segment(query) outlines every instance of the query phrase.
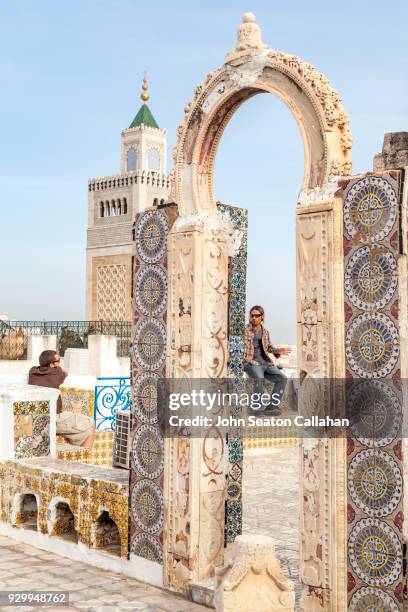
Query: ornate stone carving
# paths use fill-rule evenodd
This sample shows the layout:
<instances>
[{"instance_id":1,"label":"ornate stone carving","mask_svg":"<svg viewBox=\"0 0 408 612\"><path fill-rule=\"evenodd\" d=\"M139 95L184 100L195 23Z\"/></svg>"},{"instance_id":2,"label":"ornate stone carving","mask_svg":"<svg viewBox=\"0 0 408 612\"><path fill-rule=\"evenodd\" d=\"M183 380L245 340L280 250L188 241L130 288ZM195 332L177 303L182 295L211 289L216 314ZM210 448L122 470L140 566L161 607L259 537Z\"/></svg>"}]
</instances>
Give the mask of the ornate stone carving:
<instances>
[{"instance_id":1,"label":"ornate stone carving","mask_svg":"<svg viewBox=\"0 0 408 612\"><path fill-rule=\"evenodd\" d=\"M344 359L339 357L343 345L342 328L343 306L342 299L342 218L336 208L337 177L351 172L351 137L348 126L348 116L341 104L340 96L314 67L295 56L264 48L259 31L255 35L254 22L248 21L251 28L244 26L236 51L227 56L226 65L211 74L195 89L193 101L186 106L184 121L179 127L175 159L173 194L183 216L178 230L184 232L188 229L194 233L194 275L202 274L201 281L195 275L191 320L194 339L190 371L211 377L224 376L225 370L227 296L225 292L228 231L216 224L209 226L209 214L214 221L213 169L216 151L224 129L237 108L256 92L271 92L280 97L295 116L304 135L305 157L305 173L297 213L298 324L301 367L308 374L316 373L325 378L344 376ZM301 567L302 577L308 589L305 601L311 610L322 608L333 611L345 609L344 544L345 540L344 457L343 441L329 440L302 449L302 472L303 502ZM202 445L193 440L191 447L188 480L180 482L174 452L171 460L174 479L169 486L169 542L175 533L175 491L181 486L188 499L182 507L188 509L186 517L191 531L183 530L189 540L179 539L177 544L186 551L188 559L170 552L166 565L169 584L175 586L195 577L209 575L211 558L219 560L217 544L220 525L217 512L222 471L214 480L214 491L210 487L210 479L203 470ZM183 375L177 346L170 355L171 375ZM202 512L202 493L211 511L209 518ZM208 547L197 553L197 545Z\"/></svg>"},{"instance_id":2,"label":"ornate stone carving","mask_svg":"<svg viewBox=\"0 0 408 612\"><path fill-rule=\"evenodd\" d=\"M216 590L214 598L215 607L218 612L232 611L237 612L264 612L273 610L294 611L294 583L283 575L275 551L273 538L265 536L241 535L236 537L235 546L235 553L232 561L222 568L216 570Z\"/></svg>"},{"instance_id":3,"label":"ornate stone carving","mask_svg":"<svg viewBox=\"0 0 408 612\"><path fill-rule=\"evenodd\" d=\"M252 13L245 13L242 18L242 23L239 28L237 34L237 40L236 51L245 51L251 49L261 49L268 46L262 42L261 31L255 20L255 15Z\"/></svg>"},{"instance_id":4,"label":"ornate stone carving","mask_svg":"<svg viewBox=\"0 0 408 612\"><path fill-rule=\"evenodd\" d=\"M219 215L208 213L180 217L175 223L170 237L169 264L169 286L170 352L167 371L169 377L184 378L217 378L226 376L227 358L227 309L228 265L227 236ZM212 428L203 439L188 439L182 438L166 441L166 462L169 467L165 487L165 495L167 512L165 536L166 543L165 564L165 576L166 584L185 591L190 581L209 577L215 565L223 563L226 454L225 443L216 429Z\"/></svg>"}]
</instances>

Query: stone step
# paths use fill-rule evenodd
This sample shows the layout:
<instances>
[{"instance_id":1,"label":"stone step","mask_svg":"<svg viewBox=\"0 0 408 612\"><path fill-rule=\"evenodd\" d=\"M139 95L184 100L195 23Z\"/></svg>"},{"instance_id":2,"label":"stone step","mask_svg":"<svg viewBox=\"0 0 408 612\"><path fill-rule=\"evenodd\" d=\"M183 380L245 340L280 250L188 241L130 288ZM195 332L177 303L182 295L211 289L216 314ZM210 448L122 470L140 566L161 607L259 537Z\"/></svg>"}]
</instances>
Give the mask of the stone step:
<instances>
[{"instance_id":1,"label":"stone step","mask_svg":"<svg viewBox=\"0 0 408 612\"><path fill-rule=\"evenodd\" d=\"M213 602L215 589L215 578L211 578L211 579L195 583L190 583L190 597L195 603L203 605L214 609L215 607Z\"/></svg>"}]
</instances>

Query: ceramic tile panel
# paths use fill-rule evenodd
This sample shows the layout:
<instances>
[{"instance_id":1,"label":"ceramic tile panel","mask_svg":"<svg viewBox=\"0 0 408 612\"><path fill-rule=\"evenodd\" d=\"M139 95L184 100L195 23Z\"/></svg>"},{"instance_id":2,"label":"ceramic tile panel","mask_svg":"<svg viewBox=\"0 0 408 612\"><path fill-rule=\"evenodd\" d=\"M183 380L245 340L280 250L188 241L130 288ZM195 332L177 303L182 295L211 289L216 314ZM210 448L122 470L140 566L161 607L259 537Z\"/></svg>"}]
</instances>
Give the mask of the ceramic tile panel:
<instances>
[{"instance_id":1,"label":"ceramic tile panel","mask_svg":"<svg viewBox=\"0 0 408 612\"><path fill-rule=\"evenodd\" d=\"M19 459L34 457L45 456L50 454L50 405L48 401L22 401L13 403L14 431L14 458Z\"/></svg>"},{"instance_id":2,"label":"ceramic tile panel","mask_svg":"<svg viewBox=\"0 0 408 612\"><path fill-rule=\"evenodd\" d=\"M220 203L216 203L218 211L231 221L233 231L240 235L240 246L233 256L229 257L228 300L228 340L229 344L228 371L228 376L238 381L243 380L244 336L246 296L247 242L248 220L248 210ZM242 482L243 448L242 432L234 432L234 437L230 436L229 441L229 466L227 478L227 498L225 510L225 544L232 543L242 530Z\"/></svg>"},{"instance_id":3,"label":"ceramic tile panel","mask_svg":"<svg viewBox=\"0 0 408 612\"><path fill-rule=\"evenodd\" d=\"M347 444L348 486L348 609L354 611L371 608L396 611L402 609L403 554L402 550L403 492L401 437L403 396L400 381L400 340L399 295L401 290L398 263L400 236L400 173L392 171L355 177L343 183L344 257L345 346L347 383L346 388L347 411L352 423L349 431Z\"/></svg>"},{"instance_id":4,"label":"ceramic tile panel","mask_svg":"<svg viewBox=\"0 0 408 612\"><path fill-rule=\"evenodd\" d=\"M110 467L112 466L113 440L114 436L114 432L108 431L104 431L100 432L96 432L95 440L91 448L81 448L73 449L71 445L67 445L65 439L61 436L57 436L57 458L67 461L72 461L81 462L86 464Z\"/></svg>"},{"instance_id":5,"label":"ceramic tile panel","mask_svg":"<svg viewBox=\"0 0 408 612\"><path fill-rule=\"evenodd\" d=\"M93 389L81 389L61 386L60 389L62 410L72 412L76 414L82 414L93 419L94 417L94 399L95 393Z\"/></svg>"},{"instance_id":6,"label":"ceramic tile panel","mask_svg":"<svg viewBox=\"0 0 408 612\"><path fill-rule=\"evenodd\" d=\"M163 562L163 527L164 507L163 496L164 440L158 425L157 404L157 382L165 376L168 289L167 252L167 239L173 223L177 215L176 207L171 206L143 212L136 216L133 300L133 325L131 361L132 387L129 515L130 513L130 553L161 563Z\"/></svg>"}]
</instances>

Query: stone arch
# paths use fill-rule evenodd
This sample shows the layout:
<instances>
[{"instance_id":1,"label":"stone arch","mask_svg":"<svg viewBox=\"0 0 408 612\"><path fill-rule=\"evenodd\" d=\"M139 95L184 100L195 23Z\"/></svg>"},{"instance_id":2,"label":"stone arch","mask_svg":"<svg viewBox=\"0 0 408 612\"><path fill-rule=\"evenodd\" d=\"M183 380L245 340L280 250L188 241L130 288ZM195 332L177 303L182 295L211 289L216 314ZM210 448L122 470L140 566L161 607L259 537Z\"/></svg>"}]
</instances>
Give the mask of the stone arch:
<instances>
[{"instance_id":1,"label":"stone arch","mask_svg":"<svg viewBox=\"0 0 408 612\"><path fill-rule=\"evenodd\" d=\"M36 493L28 491L27 492L16 494L13 500L12 506L11 519L12 524L18 526L33 530L38 530L39 497Z\"/></svg>"},{"instance_id":2,"label":"stone arch","mask_svg":"<svg viewBox=\"0 0 408 612\"><path fill-rule=\"evenodd\" d=\"M297 57L269 49L262 43L260 31L251 14L246 14L239 30L236 50L227 55L224 66L211 73L196 87L193 100L185 107L185 118L178 128L178 140L173 152L174 162L171 199L178 204L179 215L169 235L169 298L175 306L169 310L168 335L171 340L169 365L165 375L170 378L195 377L224 378L227 374L228 336L228 258L230 251L228 231L217 212L213 189L213 168L218 145L229 119L247 99L261 92L273 93L283 101L295 117L303 140L305 171L296 208L298 356L300 368L306 375L329 378L344 377L344 310L342 276L342 202L337 179L351 173L351 137L347 114L341 104L340 96L314 67ZM196 468L202 457L216 456L218 467L226 460L224 447L204 449L207 439L186 441L166 439L164 490L168 523L164 532L164 580L167 585L186 591L191 583L208 579L223 561L225 521L224 507L226 475L221 468L216 474L207 463L202 471ZM316 440L303 442L300 481L303 490L300 533L301 547L300 574L304 587L304 608L312 606L318 588L323 610L346 610L345 535L346 531L345 478L345 440ZM185 499L181 512L177 498L182 490ZM181 456L186 457L183 466L179 465Z\"/></svg>"},{"instance_id":3,"label":"stone arch","mask_svg":"<svg viewBox=\"0 0 408 612\"><path fill-rule=\"evenodd\" d=\"M352 141L347 114L341 103L340 95L332 88L328 79L310 64L295 56L267 48L261 41L260 31L250 44L244 45L242 28L249 25L256 29L257 25L252 22L244 22L239 31L237 48L234 52L227 55L224 66L208 74L205 81L196 86L193 99L185 108L185 118L178 128L178 141L173 152L174 164L173 198L178 204L181 215L215 207L213 188L213 168L217 148L226 126L234 113L249 98L260 93L272 93L281 99L292 113L299 127L304 147L305 167L302 190L323 190L334 178L351 173L351 149Z\"/></svg>"},{"instance_id":4,"label":"stone arch","mask_svg":"<svg viewBox=\"0 0 408 612\"><path fill-rule=\"evenodd\" d=\"M70 500L62 497L57 497L52 499L49 509L48 531L51 536L55 536L77 543L79 539L79 536L75 516L71 508Z\"/></svg>"},{"instance_id":5,"label":"stone arch","mask_svg":"<svg viewBox=\"0 0 408 612\"><path fill-rule=\"evenodd\" d=\"M110 515L109 510L101 509L98 518L92 523L91 530L91 544L93 548L101 549L113 555L120 556L121 554L121 541L119 529L114 519Z\"/></svg>"}]
</instances>

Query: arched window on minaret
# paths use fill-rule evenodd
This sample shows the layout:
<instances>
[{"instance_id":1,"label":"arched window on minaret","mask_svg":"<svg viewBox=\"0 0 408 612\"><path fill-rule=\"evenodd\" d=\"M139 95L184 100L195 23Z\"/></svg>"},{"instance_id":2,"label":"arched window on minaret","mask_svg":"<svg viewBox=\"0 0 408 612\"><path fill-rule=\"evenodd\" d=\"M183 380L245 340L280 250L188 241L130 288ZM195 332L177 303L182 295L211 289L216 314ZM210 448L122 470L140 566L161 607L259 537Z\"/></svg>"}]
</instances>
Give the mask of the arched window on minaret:
<instances>
[{"instance_id":1,"label":"arched window on minaret","mask_svg":"<svg viewBox=\"0 0 408 612\"><path fill-rule=\"evenodd\" d=\"M127 214L127 199L125 198L123 198L123 214Z\"/></svg>"},{"instance_id":2,"label":"arched window on minaret","mask_svg":"<svg viewBox=\"0 0 408 612\"><path fill-rule=\"evenodd\" d=\"M160 171L160 156L159 151L155 148L150 148L148 152L148 169L151 170L156 171Z\"/></svg>"},{"instance_id":3,"label":"arched window on minaret","mask_svg":"<svg viewBox=\"0 0 408 612\"><path fill-rule=\"evenodd\" d=\"M117 199L117 214L120 215L122 214L121 204L121 200L119 199Z\"/></svg>"},{"instance_id":4,"label":"arched window on minaret","mask_svg":"<svg viewBox=\"0 0 408 612\"><path fill-rule=\"evenodd\" d=\"M127 170L128 172L132 172L137 170L137 151L135 147L131 147L127 152Z\"/></svg>"},{"instance_id":5,"label":"arched window on minaret","mask_svg":"<svg viewBox=\"0 0 408 612\"><path fill-rule=\"evenodd\" d=\"M111 202L111 216L116 216L116 207L115 202L113 199Z\"/></svg>"},{"instance_id":6,"label":"arched window on minaret","mask_svg":"<svg viewBox=\"0 0 408 612\"><path fill-rule=\"evenodd\" d=\"M153 202L153 206L157 207L158 205L158 198L154 198Z\"/></svg>"},{"instance_id":7,"label":"arched window on minaret","mask_svg":"<svg viewBox=\"0 0 408 612\"><path fill-rule=\"evenodd\" d=\"M109 201L106 201L105 204L105 216L110 216L110 208Z\"/></svg>"},{"instance_id":8,"label":"arched window on minaret","mask_svg":"<svg viewBox=\"0 0 408 612\"><path fill-rule=\"evenodd\" d=\"M104 217L104 203L102 200L100 203L100 217Z\"/></svg>"}]
</instances>

